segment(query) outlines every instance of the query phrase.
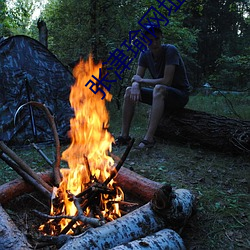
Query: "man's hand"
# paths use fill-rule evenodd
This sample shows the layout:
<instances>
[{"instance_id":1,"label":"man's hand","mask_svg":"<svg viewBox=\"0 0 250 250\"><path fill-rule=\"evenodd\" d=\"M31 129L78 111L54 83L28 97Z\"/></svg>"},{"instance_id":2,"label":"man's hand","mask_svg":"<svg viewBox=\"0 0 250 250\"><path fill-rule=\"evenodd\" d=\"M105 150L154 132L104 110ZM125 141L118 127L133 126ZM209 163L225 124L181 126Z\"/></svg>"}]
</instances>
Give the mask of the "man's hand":
<instances>
[{"instance_id":1,"label":"man's hand","mask_svg":"<svg viewBox=\"0 0 250 250\"><path fill-rule=\"evenodd\" d=\"M133 82L131 89L130 98L132 100L135 102L138 102L139 101L141 96L140 93L140 87L138 82Z\"/></svg>"},{"instance_id":2,"label":"man's hand","mask_svg":"<svg viewBox=\"0 0 250 250\"><path fill-rule=\"evenodd\" d=\"M136 82L140 83L142 81L142 77L138 75L134 75L131 80L133 82L131 83Z\"/></svg>"}]
</instances>

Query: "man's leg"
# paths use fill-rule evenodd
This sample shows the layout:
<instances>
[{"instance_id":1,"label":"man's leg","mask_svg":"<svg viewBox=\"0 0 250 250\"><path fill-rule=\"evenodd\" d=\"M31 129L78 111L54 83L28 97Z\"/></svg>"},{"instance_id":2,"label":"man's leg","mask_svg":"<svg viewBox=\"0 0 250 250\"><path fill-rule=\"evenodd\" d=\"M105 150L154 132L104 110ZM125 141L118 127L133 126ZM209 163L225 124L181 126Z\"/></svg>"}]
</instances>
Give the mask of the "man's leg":
<instances>
[{"instance_id":1,"label":"man's leg","mask_svg":"<svg viewBox=\"0 0 250 250\"><path fill-rule=\"evenodd\" d=\"M165 103L164 102L167 91L165 86L161 85L156 85L154 88L153 95L153 99L151 113L149 125L146 135L145 134L144 140L146 140L149 142L154 142L154 135L161 118L164 112ZM143 147L145 146L144 143L141 143L140 142L139 147Z\"/></svg>"},{"instance_id":2,"label":"man's leg","mask_svg":"<svg viewBox=\"0 0 250 250\"><path fill-rule=\"evenodd\" d=\"M122 114L122 127L121 136L126 139L129 135L130 125L131 127L131 122L133 118L135 107L135 102L130 99L130 95L131 87L128 87L126 90L124 97L123 107Z\"/></svg>"}]
</instances>

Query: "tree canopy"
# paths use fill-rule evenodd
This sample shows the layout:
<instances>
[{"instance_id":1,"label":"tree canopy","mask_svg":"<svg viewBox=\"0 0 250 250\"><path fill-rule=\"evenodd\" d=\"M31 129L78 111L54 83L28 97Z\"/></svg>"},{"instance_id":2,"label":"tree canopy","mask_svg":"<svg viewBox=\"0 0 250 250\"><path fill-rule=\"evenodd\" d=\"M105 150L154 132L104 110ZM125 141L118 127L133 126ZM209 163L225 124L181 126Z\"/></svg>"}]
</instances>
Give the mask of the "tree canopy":
<instances>
[{"instance_id":1,"label":"tree canopy","mask_svg":"<svg viewBox=\"0 0 250 250\"><path fill-rule=\"evenodd\" d=\"M40 16L46 23L49 31L49 49L66 65L82 56L86 57L91 51L96 61L100 60L105 61L111 52L120 47L122 42L129 37L129 31L141 29L138 22L146 11L153 6L169 19L169 24L163 28L164 36L163 42L175 44L181 52L187 67L190 80L194 87L198 87L207 81L218 87L229 89L245 89L250 87L250 69L250 31L249 27L250 23L250 4L248 0L196 0L184 2L179 10L168 15L167 9L159 8L160 1L107 0L90 1L62 0L52 0L47 3ZM18 34L25 34L37 39L38 33L36 26L37 20L30 19L36 7L37 1L29 0L16 0L13 9L8 9L5 0L1 0L0 25L1 35L6 36ZM129 70L124 72L122 80L113 90L120 92L122 86L126 86L138 63L135 59Z\"/></svg>"}]
</instances>

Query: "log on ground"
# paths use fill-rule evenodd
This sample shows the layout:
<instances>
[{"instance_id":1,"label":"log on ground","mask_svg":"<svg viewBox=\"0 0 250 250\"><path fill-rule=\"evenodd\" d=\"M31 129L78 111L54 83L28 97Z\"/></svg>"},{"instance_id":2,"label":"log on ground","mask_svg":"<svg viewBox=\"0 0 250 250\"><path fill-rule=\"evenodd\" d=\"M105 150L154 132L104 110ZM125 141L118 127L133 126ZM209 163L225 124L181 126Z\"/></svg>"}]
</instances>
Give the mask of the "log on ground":
<instances>
[{"instance_id":1,"label":"log on ground","mask_svg":"<svg viewBox=\"0 0 250 250\"><path fill-rule=\"evenodd\" d=\"M5 211L0 204L0 249L9 250L25 250L32 249L24 235L19 231L9 216Z\"/></svg>"},{"instance_id":2,"label":"log on ground","mask_svg":"<svg viewBox=\"0 0 250 250\"><path fill-rule=\"evenodd\" d=\"M162 119L158 127L155 136L161 138L168 140L173 140L186 143L190 143L191 145L195 145L199 144L208 148L215 149L226 152L249 153L250 151L250 121L228 118L227 117L214 115L203 112L187 109L183 109L170 115L165 115Z\"/></svg>"},{"instance_id":3,"label":"log on ground","mask_svg":"<svg viewBox=\"0 0 250 250\"><path fill-rule=\"evenodd\" d=\"M29 184L22 179L16 179L12 181L11 181L0 186L0 202L1 204L5 204L9 202L11 200L15 198L24 194L25 193L29 193L35 191L35 188L30 184ZM53 176L52 172L45 172L43 173L38 173L38 176L44 181L48 183L51 183L53 180Z\"/></svg>"},{"instance_id":4,"label":"log on ground","mask_svg":"<svg viewBox=\"0 0 250 250\"><path fill-rule=\"evenodd\" d=\"M151 250L166 250L164 249L173 250L184 250L186 249L183 241L179 234L177 234L174 230L168 229L163 229L153 234L128 243L117 246L111 249L112 250L146 250L144 249Z\"/></svg>"},{"instance_id":5,"label":"log on ground","mask_svg":"<svg viewBox=\"0 0 250 250\"><path fill-rule=\"evenodd\" d=\"M121 187L125 193L127 192L133 195L134 197L139 199L143 203L149 202L152 198L157 189L161 187L161 184L148 179L126 168L122 167L115 178L116 181ZM5 204L9 201L15 198L24 194L25 193L29 193L35 190L32 186L21 179L17 179L12 181L11 181L0 186L0 203ZM53 176L52 172L48 171L43 173L38 173L38 176L46 182L51 184L53 181Z\"/></svg>"}]
</instances>

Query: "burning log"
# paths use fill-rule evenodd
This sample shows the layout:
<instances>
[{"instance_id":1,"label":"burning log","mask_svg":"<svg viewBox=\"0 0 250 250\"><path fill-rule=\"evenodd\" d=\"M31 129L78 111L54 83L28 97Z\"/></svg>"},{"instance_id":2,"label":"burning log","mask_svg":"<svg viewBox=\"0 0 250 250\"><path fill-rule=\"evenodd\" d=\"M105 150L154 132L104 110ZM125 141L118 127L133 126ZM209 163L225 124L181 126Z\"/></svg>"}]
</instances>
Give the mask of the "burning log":
<instances>
[{"instance_id":1,"label":"burning log","mask_svg":"<svg viewBox=\"0 0 250 250\"><path fill-rule=\"evenodd\" d=\"M172 227L176 229L182 227L193 212L193 208L195 201L195 197L188 190L182 189L174 191L173 192L171 186L165 186L158 190L152 200L152 201L124 216L106 224L104 226L96 228L91 228L84 233L68 240L60 250L76 249L80 249L84 247L84 249L108 249L118 245L127 243L137 239L159 231L167 227Z\"/></svg>"},{"instance_id":2,"label":"burning log","mask_svg":"<svg viewBox=\"0 0 250 250\"><path fill-rule=\"evenodd\" d=\"M0 204L0 249L11 250L23 250L32 249L27 240L22 233L18 230L16 226L5 211Z\"/></svg>"},{"instance_id":3,"label":"burning log","mask_svg":"<svg viewBox=\"0 0 250 250\"><path fill-rule=\"evenodd\" d=\"M184 109L173 114L164 116L161 121L158 127L155 135L168 140L174 139L175 141L186 142L193 144L199 144L214 149L227 152L250 153L250 121L246 121L219 116L214 115L203 112L186 109Z\"/></svg>"},{"instance_id":4,"label":"burning log","mask_svg":"<svg viewBox=\"0 0 250 250\"><path fill-rule=\"evenodd\" d=\"M182 238L174 231L170 229L163 229L153 234L137 240L129 242L125 244L117 246L111 249L112 250L145 250L143 249L152 250L158 249L179 250L184 250L186 249L183 242Z\"/></svg>"}]
</instances>

